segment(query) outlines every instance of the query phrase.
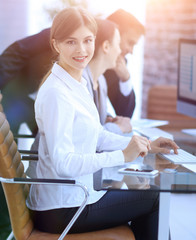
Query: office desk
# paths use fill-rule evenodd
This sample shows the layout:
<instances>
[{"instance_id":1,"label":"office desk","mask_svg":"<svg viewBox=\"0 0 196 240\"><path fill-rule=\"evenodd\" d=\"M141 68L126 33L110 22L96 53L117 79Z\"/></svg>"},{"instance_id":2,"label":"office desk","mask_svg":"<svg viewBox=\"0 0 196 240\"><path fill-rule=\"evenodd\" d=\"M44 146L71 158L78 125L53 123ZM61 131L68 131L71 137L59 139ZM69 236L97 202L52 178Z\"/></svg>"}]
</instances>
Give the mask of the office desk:
<instances>
[{"instance_id":1,"label":"office desk","mask_svg":"<svg viewBox=\"0 0 196 240\"><path fill-rule=\"evenodd\" d=\"M170 198L170 193L196 193L196 174L185 168L180 165L176 165L154 154L148 154L144 159L140 157L133 162L120 166L109 168L105 168L98 172L97 171L94 187L97 190L108 190L133 191L156 191L160 192L159 220L159 231L158 240L165 240L169 238L169 220ZM127 174L125 175L118 173L118 169L128 165L133 164L138 168L155 169L159 170L159 174L153 177L148 177L138 176Z\"/></svg>"}]
</instances>

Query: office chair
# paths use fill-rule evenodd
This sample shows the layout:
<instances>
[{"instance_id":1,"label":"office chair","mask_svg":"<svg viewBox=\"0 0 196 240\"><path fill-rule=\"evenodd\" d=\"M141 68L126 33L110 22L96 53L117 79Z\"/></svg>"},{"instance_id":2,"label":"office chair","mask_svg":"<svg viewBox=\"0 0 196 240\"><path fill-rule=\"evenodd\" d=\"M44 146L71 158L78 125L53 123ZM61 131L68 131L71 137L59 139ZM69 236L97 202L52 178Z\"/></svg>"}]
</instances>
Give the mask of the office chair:
<instances>
[{"instance_id":1,"label":"office chair","mask_svg":"<svg viewBox=\"0 0 196 240\"><path fill-rule=\"evenodd\" d=\"M33 184L44 183L57 184L59 183L74 186L74 185L78 186L73 180L43 179L30 179L25 177L24 171L24 167L21 161L21 156L17 149L17 144L15 143L13 135L10 129L9 124L4 114L0 112L0 180L2 183L9 211L12 227L13 233L16 240L53 240L57 239L76 240L135 240L134 234L129 227L125 225L108 229L98 231L76 234L67 234L65 238L60 238L60 234L52 234L39 231L34 228L33 222L31 218L30 212L26 205L26 198L28 194L29 190L29 186L27 183ZM85 207L86 201L80 208L80 212ZM70 228L74 222L72 221L67 229L71 229ZM80 186L85 191L83 186ZM79 217L75 215L75 218Z\"/></svg>"},{"instance_id":2,"label":"office chair","mask_svg":"<svg viewBox=\"0 0 196 240\"><path fill-rule=\"evenodd\" d=\"M0 94L0 112L3 112L3 107L1 101L2 103L2 97L3 97L1 93Z\"/></svg>"},{"instance_id":3,"label":"office chair","mask_svg":"<svg viewBox=\"0 0 196 240\"><path fill-rule=\"evenodd\" d=\"M20 149L22 150L18 150L22 155L22 160L38 160L37 154L38 156L38 151L34 150L26 150ZM32 138L34 139L36 137L32 134L16 134L18 135L14 135L14 138L17 140L19 138L27 139ZM2 102L3 95L0 92L0 112L4 113Z\"/></svg>"}]
</instances>

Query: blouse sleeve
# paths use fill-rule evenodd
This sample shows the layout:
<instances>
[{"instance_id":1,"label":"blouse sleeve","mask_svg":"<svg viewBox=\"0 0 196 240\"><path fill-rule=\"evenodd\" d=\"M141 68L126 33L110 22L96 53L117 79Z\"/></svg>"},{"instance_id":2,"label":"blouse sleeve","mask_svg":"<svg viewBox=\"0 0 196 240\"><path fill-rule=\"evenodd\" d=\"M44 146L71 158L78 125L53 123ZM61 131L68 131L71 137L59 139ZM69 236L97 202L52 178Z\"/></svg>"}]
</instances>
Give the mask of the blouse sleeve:
<instances>
[{"instance_id":1,"label":"blouse sleeve","mask_svg":"<svg viewBox=\"0 0 196 240\"><path fill-rule=\"evenodd\" d=\"M99 139L97 147L97 150L98 152L107 151L122 150L126 148L131 139L131 137L125 136L120 135L112 132L110 132L102 127L103 126L100 126L100 130Z\"/></svg>"},{"instance_id":2,"label":"blouse sleeve","mask_svg":"<svg viewBox=\"0 0 196 240\"><path fill-rule=\"evenodd\" d=\"M124 164L124 157L122 151L117 147L121 144L115 142L124 139L115 135L111 135L105 132L100 124L100 133L98 141L98 145L100 150L117 150L112 152L90 153L85 154L81 153L77 153L74 149L74 145L72 136L73 132L75 112L75 108L70 103L70 101L65 94L56 92L53 88L51 92L42 98L45 100L40 103L36 105L37 111L36 117L39 124L38 124L40 129L43 129L43 134L45 134L46 142L52 166L60 177L75 177L88 174L93 173L100 169L104 167L109 167ZM127 138L124 142L128 143ZM113 147L109 147L111 143ZM104 140L105 136L107 138Z\"/></svg>"}]
</instances>

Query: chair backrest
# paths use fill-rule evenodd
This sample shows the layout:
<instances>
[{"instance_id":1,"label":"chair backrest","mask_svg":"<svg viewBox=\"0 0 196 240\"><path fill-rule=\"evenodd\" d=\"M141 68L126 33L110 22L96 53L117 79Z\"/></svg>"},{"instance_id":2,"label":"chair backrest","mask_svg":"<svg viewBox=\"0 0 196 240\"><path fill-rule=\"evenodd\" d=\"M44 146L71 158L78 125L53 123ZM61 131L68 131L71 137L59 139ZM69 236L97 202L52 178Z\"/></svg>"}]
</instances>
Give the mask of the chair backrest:
<instances>
[{"instance_id":1,"label":"chair backrest","mask_svg":"<svg viewBox=\"0 0 196 240\"><path fill-rule=\"evenodd\" d=\"M0 112L3 112L3 107L1 101L2 101L2 97L3 97L1 93L0 94Z\"/></svg>"},{"instance_id":2,"label":"chair backrest","mask_svg":"<svg viewBox=\"0 0 196 240\"><path fill-rule=\"evenodd\" d=\"M147 115L147 118L151 119L166 120L192 120L192 118L184 115L177 112L176 108L177 100L177 87L174 85L156 85L152 87L151 87L148 93Z\"/></svg>"},{"instance_id":3,"label":"chair backrest","mask_svg":"<svg viewBox=\"0 0 196 240\"><path fill-rule=\"evenodd\" d=\"M29 210L26 206L26 197L29 191L29 186L24 184L14 184L2 183L9 211L10 218L13 232L16 239L27 239L31 233L33 229L33 223L31 219ZM0 176L5 178L26 177L24 173L24 167L22 163L20 154L17 150L17 144L16 144L8 122L4 114L0 111Z\"/></svg>"}]
</instances>

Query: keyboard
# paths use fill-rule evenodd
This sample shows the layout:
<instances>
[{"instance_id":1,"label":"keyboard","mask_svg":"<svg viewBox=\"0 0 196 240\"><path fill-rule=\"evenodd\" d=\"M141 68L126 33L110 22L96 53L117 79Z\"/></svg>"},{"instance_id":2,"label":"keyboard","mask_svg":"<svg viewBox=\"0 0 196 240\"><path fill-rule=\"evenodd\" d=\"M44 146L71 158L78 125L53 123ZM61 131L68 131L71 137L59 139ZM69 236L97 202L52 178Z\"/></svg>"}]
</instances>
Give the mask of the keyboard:
<instances>
[{"instance_id":1,"label":"keyboard","mask_svg":"<svg viewBox=\"0 0 196 240\"><path fill-rule=\"evenodd\" d=\"M141 135L146 137L150 139L150 140L154 140L158 138L159 137L163 137L168 138L173 140L173 135L167 132L155 127L147 128L143 127L145 128L136 128L132 130L135 131L141 134Z\"/></svg>"},{"instance_id":2,"label":"keyboard","mask_svg":"<svg viewBox=\"0 0 196 240\"><path fill-rule=\"evenodd\" d=\"M178 154L174 154L173 152L169 154L165 154L159 153L158 155L176 164L196 164L196 156L193 155L189 153L182 149L178 149Z\"/></svg>"}]
</instances>

